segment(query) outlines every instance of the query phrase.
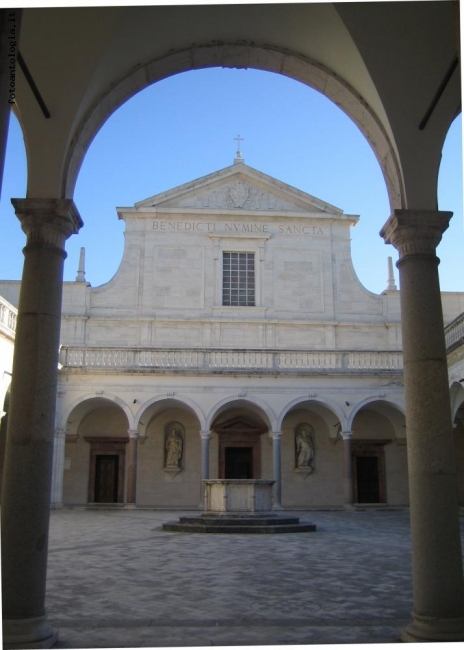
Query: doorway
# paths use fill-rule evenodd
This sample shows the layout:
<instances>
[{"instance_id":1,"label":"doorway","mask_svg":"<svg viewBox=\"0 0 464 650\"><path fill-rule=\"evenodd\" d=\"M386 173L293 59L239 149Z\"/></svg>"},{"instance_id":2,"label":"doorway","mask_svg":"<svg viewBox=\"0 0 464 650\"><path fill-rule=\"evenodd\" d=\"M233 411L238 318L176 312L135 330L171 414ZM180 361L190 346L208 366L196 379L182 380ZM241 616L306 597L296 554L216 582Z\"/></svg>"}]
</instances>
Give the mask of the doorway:
<instances>
[{"instance_id":1,"label":"doorway","mask_svg":"<svg viewBox=\"0 0 464 650\"><path fill-rule=\"evenodd\" d=\"M125 466L125 449L129 438L115 437L95 437L85 436L84 440L90 444L88 495L88 503L124 503Z\"/></svg>"},{"instance_id":2,"label":"doorway","mask_svg":"<svg viewBox=\"0 0 464 650\"><path fill-rule=\"evenodd\" d=\"M118 491L119 455L96 455L95 480L95 503L117 503Z\"/></svg>"},{"instance_id":3,"label":"doorway","mask_svg":"<svg viewBox=\"0 0 464 650\"><path fill-rule=\"evenodd\" d=\"M261 479L261 435L267 431L267 427L260 422L255 421L245 416L238 416L222 422L214 424L212 428L218 435L219 456L218 461L218 478L223 479Z\"/></svg>"},{"instance_id":4,"label":"doorway","mask_svg":"<svg viewBox=\"0 0 464 650\"><path fill-rule=\"evenodd\" d=\"M225 479L253 479L253 447L237 447L225 447Z\"/></svg>"},{"instance_id":5,"label":"doorway","mask_svg":"<svg viewBox=\"0 0 464 650\"><path fill-rule=\"evenodd\" d=\"M357 503L379 503L380 499L378 458L375 456L356 456Z\"/></svg>"},{"instance_id":6,"label":"doorway","mask_svg":"<svg viewBox=\"0 0 464 650\"><path fill-rule=\"evenodd\" d=\"M367 504L386 503L386 479L384 446L390 442L390 440L352 440L352 458L354 502L357 503Z\"/></svg>"}]
</instances>

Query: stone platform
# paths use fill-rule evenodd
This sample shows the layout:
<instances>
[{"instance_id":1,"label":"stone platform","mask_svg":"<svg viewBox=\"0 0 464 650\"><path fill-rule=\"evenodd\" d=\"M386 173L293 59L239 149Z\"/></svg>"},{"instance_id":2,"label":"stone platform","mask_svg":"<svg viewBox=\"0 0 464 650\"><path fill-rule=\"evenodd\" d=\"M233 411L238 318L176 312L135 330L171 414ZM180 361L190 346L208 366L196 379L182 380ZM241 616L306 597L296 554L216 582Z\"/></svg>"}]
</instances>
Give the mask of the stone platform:
<instances>
[{"instance_id":1,"label":"stone platform","mask_svg":"<svg viewBox=\"0 0 464 650\"><path fill-rule=\"evenodd\" d=\"M264 534L310 532L315 532L316 524L300 522L298 517L285 517L272 514L262 515L214 515L205 513L200 516L181 516L178 522L168 522L163 524L163 530L171 532L208 533L243 534Z\"/></svg>"}]
</instances>

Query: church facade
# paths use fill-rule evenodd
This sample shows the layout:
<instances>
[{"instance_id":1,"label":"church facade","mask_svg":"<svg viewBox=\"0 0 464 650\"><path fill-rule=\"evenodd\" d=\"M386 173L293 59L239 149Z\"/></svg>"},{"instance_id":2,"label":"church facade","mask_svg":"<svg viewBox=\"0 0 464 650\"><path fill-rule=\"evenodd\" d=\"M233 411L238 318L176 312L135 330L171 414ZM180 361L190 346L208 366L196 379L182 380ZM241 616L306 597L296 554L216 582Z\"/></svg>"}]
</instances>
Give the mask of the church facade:
<instances>
[{"instance_id":1,"label":"church facade","mask_svg":"<svg viewBox=\"0 0 464 650\"><path fill-rule=\"evenodd\" d=\"M52 496L52 506L109 504L141 507L197 509L202 503L202 480L208 478L274 479L274 506L290 509L337 507L352 503L403 506L408 504L407 458L399 296L391 270L387 288L380 296L367 291L355 276L350 249L351 232L358 218L251 168L239 157L232 166L135 204L133 208L117 208L118 216L126 223L124 255L119 270L109 283L93 288L86 282L83 258L76 281L64 283ZM464 311L464 295L452 293L442 296L446 323ZM463 435L455 437L458 456L464 457Z\"/></svg>"}]
</instances>

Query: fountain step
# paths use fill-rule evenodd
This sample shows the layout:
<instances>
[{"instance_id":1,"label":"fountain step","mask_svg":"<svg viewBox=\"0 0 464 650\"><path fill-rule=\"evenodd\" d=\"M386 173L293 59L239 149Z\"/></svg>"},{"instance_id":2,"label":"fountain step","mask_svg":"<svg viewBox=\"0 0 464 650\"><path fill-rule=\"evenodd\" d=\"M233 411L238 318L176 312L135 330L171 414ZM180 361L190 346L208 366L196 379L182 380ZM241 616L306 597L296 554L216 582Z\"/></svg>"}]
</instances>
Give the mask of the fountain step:
<instances>
[{"instance_id":1,"label":"fountain step","mask_svg":"<svg viewBox=\"0 0 464 650\"><path fill-rule=\"evenodd\" d=\"M178 522L168 522L163 525L163 530L170 532L213 533L219 533L266 534L285 533L308 532L314 532L316 529L316 525L311 523L300 523L298 517L282 517L272 516L266 517L260 516L254 517L249 515L245 516L221 516L208 515L197 517L181 517Z\"/></svg>"},{"instance_id":2,"label":"fountain step","mask_svg":"<svg viewBox=\"0 0 464 650\"><path fill-rule=\"evenodd\" d=\"M242 515L232 515L228 514L221 514L216 516L211 514L204 514L200 516L184 516L180 517L179 522L189 524L197 524L215 526L228 526L245 525L254 526L273 525L277 524L282 525L293 525L299 523L299 518L294 516L283 517L279 517L275 515L260 515L254 516L249 513Z\"/></svg>"}]
</instances>

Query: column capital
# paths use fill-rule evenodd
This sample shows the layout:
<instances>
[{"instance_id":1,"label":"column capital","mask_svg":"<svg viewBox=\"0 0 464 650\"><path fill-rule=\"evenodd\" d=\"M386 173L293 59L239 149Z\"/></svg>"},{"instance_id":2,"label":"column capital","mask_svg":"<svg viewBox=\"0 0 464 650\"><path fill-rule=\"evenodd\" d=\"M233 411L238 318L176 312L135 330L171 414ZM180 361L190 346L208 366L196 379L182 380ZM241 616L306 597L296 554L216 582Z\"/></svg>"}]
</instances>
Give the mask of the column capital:
<instances>
[{"instance_id":1,"label":"column capital","mask_svg":"<svg viewBox=\"0 0 464 650\"><path fill-rule=\"evenodd\" d=\"M65 242L72 234L76 234L84 224L72 199L25 198L27 199L11 199L17 216L20 221L22 230L27 234L27 246L32 245L51 246L63 251Z\"/></svg>"},{"instance_id":2,"label":"column capital","mask_svg":"<svg viewBox=\"0 0 464 650\"><path fill-rule=\"evenodd\" d=\"M272 431L268 433L273 440L281 440L282 436L282 431Z\"/></svg>"},{"instance_id":3,"label":"column capital","mask_svg":"<svg viewBox=\"0 0 464 650\"><path fill-rule=\"evenodd\" d=\"M440 242L443 234L448 226L453 213L448 211L420 210L409 210L399 209L394 211L380 231L380 235L387 244L391 243L398 251L401 259L410 255L435 255L436 248Z\"/></svg>"},{"instance_id":4,"label":"column capital","mask_svg":"<svg viewBox=\"0 0 464 650\"><path fill-rule=\"evenodd\" d=\"M63 438L66 436L67 430L63 428L56 428L54 433L56 438Z\"/></svg>"},{"instance_id":5,"label":"column capital","mask_svg":"<svg viewBox=\"0 0 464 650\"><path fill-rule=\"evenodd\" d=\"M348 440L348 441L352 439L353 435L353 432L351 431L341 431L340 434L342 438L344 441Z\"/></svg>"},{"instance_id":6,"label":"column capital","mask_svg":"<svg viewBox=\"0 0 464 650\"><path fill-rule=\"evenodd\" d=\"M208 440L210 439L212 434L211 431L207 430L200 430L200 438L203 440Z\"/></svg>"},{"instance_id":7,"label":"column capital","mask_svg":"<svg viewBox=\"0 0 464 650\"><path fill-rule=\"evenodd\" d=\"M127 433L128 433L130 439L135 439L136 441L139 437L139 430L137 429L128 429Z\"/></svg>"}]
</instances>

